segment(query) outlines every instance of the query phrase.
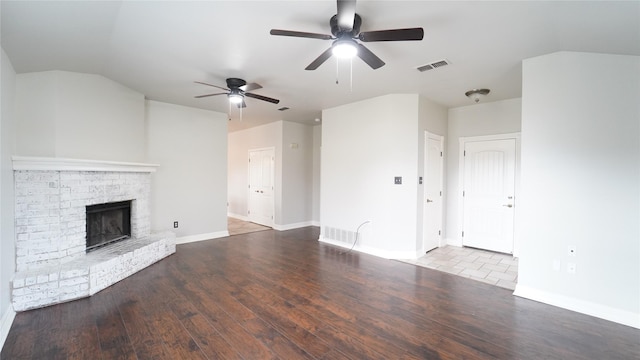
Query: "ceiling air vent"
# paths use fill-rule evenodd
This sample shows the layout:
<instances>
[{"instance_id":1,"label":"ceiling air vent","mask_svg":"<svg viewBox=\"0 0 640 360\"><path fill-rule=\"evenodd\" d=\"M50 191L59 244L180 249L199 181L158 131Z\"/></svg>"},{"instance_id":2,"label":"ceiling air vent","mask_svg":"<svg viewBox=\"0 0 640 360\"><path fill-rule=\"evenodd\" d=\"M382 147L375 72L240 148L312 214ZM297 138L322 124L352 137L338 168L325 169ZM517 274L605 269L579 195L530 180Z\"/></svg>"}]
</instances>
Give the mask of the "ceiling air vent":
<instances>
[{"instance_id":1,"label":"ceiling air vent","mask_svg":"<svg viewBox=\"0 0 640 360\"><path fill-rule=\"evenodd\" d=\"M277 110L281 111L285 111L290 109L287 107L282 107Z\"/></svg>"},{"instance_id":2,"label":"ceiling air vent","mask_svg":"<svg viewBox=\"0 0 640 360\"><path fill-rule=\"evenodd\" d=\"M443 59L441 60L435 61L428 64L417 67L418 71L422 72L445 66L450 64L447 59Z\"/></svg>"}]
</instances>

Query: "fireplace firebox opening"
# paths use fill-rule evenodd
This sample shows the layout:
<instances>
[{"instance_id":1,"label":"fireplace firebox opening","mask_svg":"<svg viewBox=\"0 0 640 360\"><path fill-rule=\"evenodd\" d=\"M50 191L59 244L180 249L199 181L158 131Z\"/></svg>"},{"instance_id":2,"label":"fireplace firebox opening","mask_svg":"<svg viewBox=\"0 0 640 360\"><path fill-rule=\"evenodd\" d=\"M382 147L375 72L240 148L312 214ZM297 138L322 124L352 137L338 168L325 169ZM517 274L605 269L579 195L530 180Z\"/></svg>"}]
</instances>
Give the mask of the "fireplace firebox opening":
<instances>
[{"instance_id":1,"label":"fireplace firebox opening","mask_svg":"<svg viewBox=\"0 0 640 360\"><path fill-rule=\"evenodd\" d=\"M86 252L94 250L105 245L130 238L131 234L131 201L126 201L109 203L86 206Z\"/></svg>"}]
</instances>

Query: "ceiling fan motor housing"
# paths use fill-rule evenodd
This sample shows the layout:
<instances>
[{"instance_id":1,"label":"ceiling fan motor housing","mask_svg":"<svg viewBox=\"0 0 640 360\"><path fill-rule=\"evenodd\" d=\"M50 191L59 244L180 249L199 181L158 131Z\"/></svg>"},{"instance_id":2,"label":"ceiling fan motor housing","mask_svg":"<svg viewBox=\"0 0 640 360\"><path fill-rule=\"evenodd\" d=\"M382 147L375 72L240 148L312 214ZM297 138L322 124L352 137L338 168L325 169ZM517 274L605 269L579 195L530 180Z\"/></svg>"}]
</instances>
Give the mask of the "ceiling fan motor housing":
<instances>
[{"instance_id":1,"label":"ceiling fan motor housing","mask_svg":"<svg viewBox=\"0 0 640 360\"><path fill-rule=\"evenodd\" d=\"M246 85L246 81L242 79L236 78L228 78L227 80L226 78L227 87L230 89L236 89Z\"/></svg>"},{"instance_id":2,"label":"ceiling fan motor housing","mask_svg":"<svg viewBox=\"0 0 640 360\"><path fill-rule=\"evenodd\" d=\"M338 24L338 18L337 14L330 18L330 22L331 32L334 37L337 38L343 37L344 35L348 35L353 38L354 38L360 33L360 29L362 21L361 17L357 14L355 14L354 19L353 28L350 30L345 29L341 29Z\"/></svg>"}]
</instances>

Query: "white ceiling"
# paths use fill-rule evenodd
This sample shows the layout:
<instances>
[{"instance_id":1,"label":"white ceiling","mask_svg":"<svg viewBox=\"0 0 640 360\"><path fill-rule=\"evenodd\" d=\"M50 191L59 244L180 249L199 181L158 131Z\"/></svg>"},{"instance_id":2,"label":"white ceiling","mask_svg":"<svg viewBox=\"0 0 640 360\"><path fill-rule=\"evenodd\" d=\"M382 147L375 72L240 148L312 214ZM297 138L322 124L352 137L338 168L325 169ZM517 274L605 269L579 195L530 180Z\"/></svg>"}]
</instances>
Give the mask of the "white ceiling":
<instances>
[{"instance_id":1,"label":"white ceiling","mask_svg":"<svg viewBox=\"0 0 640 360\"><path fill-rule=\"evenodd\" d=\"M384 67L374 71L358 58L353 60L351 85L349 63L330 59L315 71L303 70L309 63L331 45L330 41L268 35L271 28L330 34L329 18L336 13L336 1L203 1L197 2L133 1L1 1L1 44L18 73L58 70L100 74L144 94L148 99L229 113L231 131L281 119L312 124L323 109L390 93L418 93L449 108L472 104L463 94L469 89L482 87L492 89L486 101L521 97L521 60L562 50L634 55L640 55L640 1L582 1L554 2L532 1L495 2L419 1L357 1L357 12L363 19L362 31L423 26L425 33L423 41L366 43L367 47L387 63ZM240 122L237 108L230 109L225 96L194 99L195 95L218 92L214 89L193 82L202 81L224 86L226 77L237 77L263 85L255 93L282 100L278 105L249 98ZM440 59L448 59L449 66L421 73L415 67ZM280 106L290 107L287 112L277 111Z\"/></svg>"}]
</instances>

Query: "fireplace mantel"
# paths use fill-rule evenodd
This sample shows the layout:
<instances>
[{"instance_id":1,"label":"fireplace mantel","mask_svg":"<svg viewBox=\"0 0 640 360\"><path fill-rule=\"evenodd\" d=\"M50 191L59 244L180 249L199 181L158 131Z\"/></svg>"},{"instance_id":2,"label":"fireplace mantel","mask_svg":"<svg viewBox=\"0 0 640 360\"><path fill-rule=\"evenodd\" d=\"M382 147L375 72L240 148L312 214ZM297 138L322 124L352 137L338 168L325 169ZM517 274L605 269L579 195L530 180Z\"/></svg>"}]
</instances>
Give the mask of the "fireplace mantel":
<instances>
[{"instance_id":1,"label":"fireplace mantel","mask_svg":"<svg viewBox=\"0 0 640 360\"><path fill-rule=\"evenodd\" d=\"M109 161L61 158L37 157L19 156L12 156L13 170L30 170L53 171L92 171L115 172L146 172L151 173L156 171L159 165L153 164Z\"/></svg>"}]
</instances>

